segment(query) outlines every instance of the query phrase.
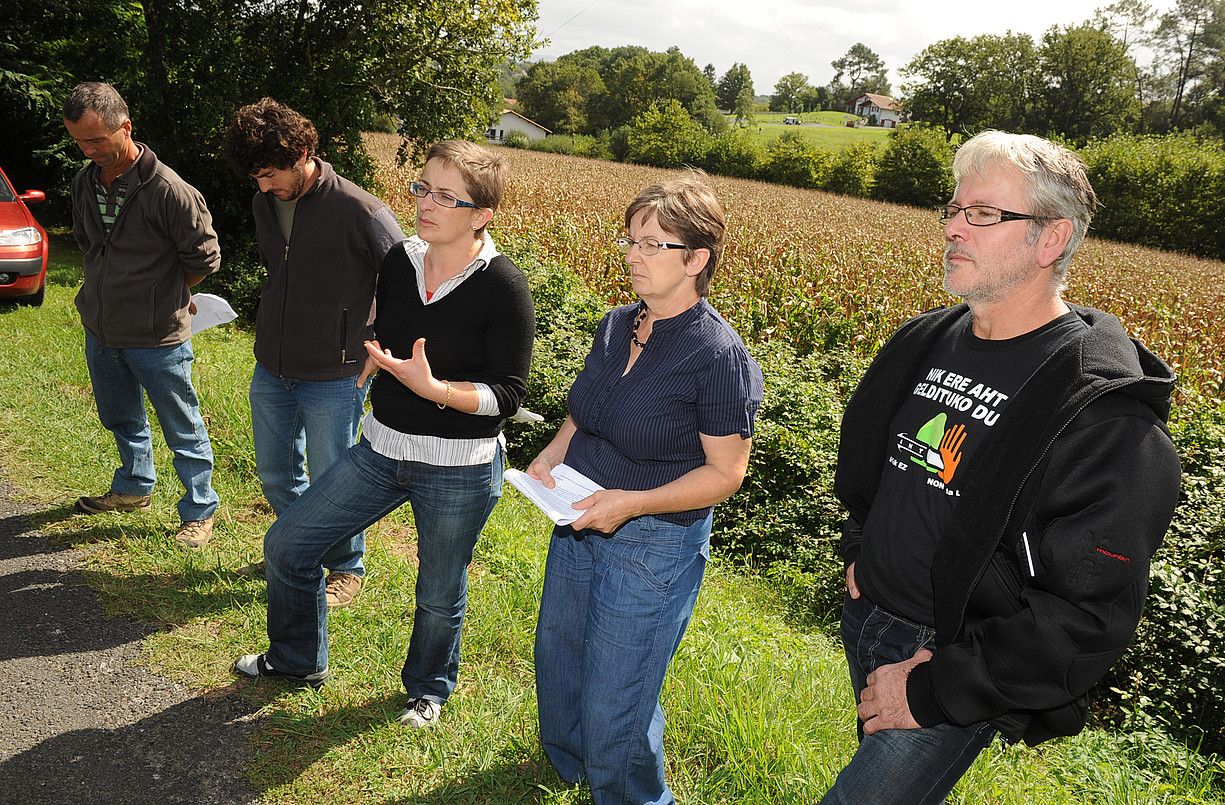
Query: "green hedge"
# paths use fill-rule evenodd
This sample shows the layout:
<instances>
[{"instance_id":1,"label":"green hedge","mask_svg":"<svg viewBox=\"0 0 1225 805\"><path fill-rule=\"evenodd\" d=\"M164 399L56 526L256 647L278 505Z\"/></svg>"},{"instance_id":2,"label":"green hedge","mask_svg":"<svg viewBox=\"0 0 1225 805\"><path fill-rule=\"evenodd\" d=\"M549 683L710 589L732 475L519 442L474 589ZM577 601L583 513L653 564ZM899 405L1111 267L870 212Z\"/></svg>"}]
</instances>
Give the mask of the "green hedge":
<instances>
[{"instance_id":1,"label":"green hedge","mask_svg":"<svg viewBox=\"0 0 1225 805\"><path fill-rule=\"evenodd\" d=\"M889 133L889 141L876 169L873 195L880 200L913 206L930 207L945 203L952 198L955 188L952 172L953 149L940 129L912 124Z\"/></svg>"},{"instance_id":2,"label":"green hedge","mask_svg":"<svg viewBox=\"0 0 1225 805\"><path fill-rule=\"evenodd\" d=\"M1195 744L1202 737L1204 750L1225 754L1225 413L1216 401L1204 400L1180 412L1172 431L1184 469L1181 498L1165 542L1155 558L1145 615L1133 646L1105 681L1124 724L1146 727L1156 725Z\"/></svg>"},{"instance_id":3,"label":"green hedge","mask_svg":"<svg viewBox=\"0 0 1225 805\"><path fill-rule=\"evenodd\" d=\"M1118 136L1088 144L1080 153L1087 163L1090 179L1103 205L1093 222L1093 232L1098 235L1127 242L1225 259L1225 148L1219 140L1201 140L1185 133L1155 137Z\"/></svg>"}]
</instances>

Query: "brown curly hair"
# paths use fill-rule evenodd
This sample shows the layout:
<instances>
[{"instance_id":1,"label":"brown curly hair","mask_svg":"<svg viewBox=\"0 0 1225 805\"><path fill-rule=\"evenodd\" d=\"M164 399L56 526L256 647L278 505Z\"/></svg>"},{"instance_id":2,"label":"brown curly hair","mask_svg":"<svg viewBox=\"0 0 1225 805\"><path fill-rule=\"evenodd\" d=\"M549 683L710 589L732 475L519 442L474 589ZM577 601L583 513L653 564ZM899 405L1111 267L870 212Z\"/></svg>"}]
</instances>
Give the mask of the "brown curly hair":
<instances>
[{"instance_id":1,"label":"brown curly hair","mask_svg":"<svg viewBox=\"0 0 1225 805\"><path fill-rule=\"evenodd\" d=\"M312 122L301 114L269 97L265 97L254 103L241 107L235 114L225 134L223 148L226 159L240 176L249 176L268 168L283 170L292 167L301 157L304 150L308 157L313 156L318 147L318 134Z\"/></svg>"}]
</instances>

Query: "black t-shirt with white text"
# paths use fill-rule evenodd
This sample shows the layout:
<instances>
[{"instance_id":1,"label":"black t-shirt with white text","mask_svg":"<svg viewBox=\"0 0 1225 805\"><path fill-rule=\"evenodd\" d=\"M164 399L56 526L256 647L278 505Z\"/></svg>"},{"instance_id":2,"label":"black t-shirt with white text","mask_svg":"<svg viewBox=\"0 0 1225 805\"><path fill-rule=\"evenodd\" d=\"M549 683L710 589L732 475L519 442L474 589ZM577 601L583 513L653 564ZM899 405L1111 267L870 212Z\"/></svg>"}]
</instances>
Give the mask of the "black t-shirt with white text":
<instances>
[{"instance_id":1,"label":"black t-shirt with white text","mask_svg":"<svg viewBox=\"0 0 1225 805\"><path fill-rule=\"evenodd\" d=\"M912 392L891 421L892 437L879 488L863 528L863 540L855 568L856 585L873 603L902 618L928 626L935 625L930 569L935 549L957 505L975 505L960 499L961 481L975 471L972 457L977 447L1003 417L1025 416L1025 410L1009 408L1008 403L1046 358L1087 325L1071 311L1033 331L1008 340L984 340L972 334L970 315L950 328L934 346L916 374Z\"/></svg>"}]
</instances>

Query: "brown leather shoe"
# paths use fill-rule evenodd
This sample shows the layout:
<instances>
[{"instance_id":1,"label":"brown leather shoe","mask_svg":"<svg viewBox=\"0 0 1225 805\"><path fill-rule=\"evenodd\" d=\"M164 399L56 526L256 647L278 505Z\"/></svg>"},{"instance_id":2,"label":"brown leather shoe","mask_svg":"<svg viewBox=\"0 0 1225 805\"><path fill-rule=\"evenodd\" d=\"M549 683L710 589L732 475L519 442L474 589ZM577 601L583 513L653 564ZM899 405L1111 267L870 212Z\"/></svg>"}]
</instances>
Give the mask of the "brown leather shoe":
<instances>
[{"instance_id":1,"label":"brown leather shoe","mask_svg":"<svg viewBox=\"0 0 1225 805\"><path fill-rule=\"evenodd\" d=\"M361 590L363 579L359 575L343 572L330 572L327 578L326 587L326 600L328 609L344 608L351 604Z\"/></svg>"},{"instance_id":2,"label":"brown leather shoe","mask_svg":"<svg viewBox=\"0 0 1225 805\"><path fill-rule=\"evenodd\" d=\"M214 523L214 517L209 517L203 520L183 521L175 535L175 540L185 547L192 549L199 549L207 545L211 537Z\"/></svg>"},{"instance_id":3,"label":"brown leather shoe","mask_svg":"<svg viewBox=\"0 0 1225 805\"><path fill-rule=\"evenodd\" d=\"M151 503L151 495L128 495L109 490L104 495L95 497L83 496L76 501L75 508L80 512L87 514L95 514L109 512L127 512L148 509Z\"/></svg>"}]
</instances>

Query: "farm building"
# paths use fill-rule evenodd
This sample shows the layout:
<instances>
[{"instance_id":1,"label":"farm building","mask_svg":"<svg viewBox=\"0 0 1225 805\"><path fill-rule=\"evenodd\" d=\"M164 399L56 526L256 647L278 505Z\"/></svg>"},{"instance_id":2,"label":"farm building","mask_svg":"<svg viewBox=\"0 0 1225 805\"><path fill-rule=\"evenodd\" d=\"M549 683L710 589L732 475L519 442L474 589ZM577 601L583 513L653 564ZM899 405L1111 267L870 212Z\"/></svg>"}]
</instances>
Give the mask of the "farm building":
<instances>
[{"instance_id":1,"label":"farm building","mask_svg":"<svg viewBox=\"0 0 1225 805\"><path fill-rule=\"evenodd\" d=\"M511 109L503 109L498 120L486 130L486 138L490 143L501 144L511 132L521 132L530 140L536 140L543 139L551 134L550 130Z\"/></svg>"},{"instance_id":2,"label":"farm building","mask_svg":"<svg viewBox=\"0 0 1225 805\"><path fill-rule=\"evenodd\" d=\"M888 96L871 93L865 93L851 101L848 105L848 111L874 121L876 125L887 128L895 128L900 120L900 115L896 107L894 99Z\"/></svg>"}]
</instances>

